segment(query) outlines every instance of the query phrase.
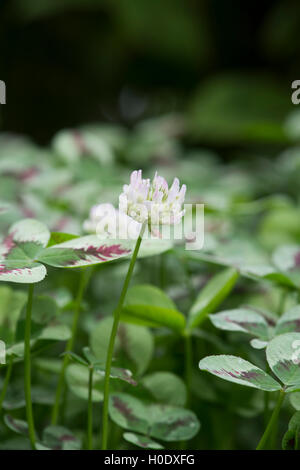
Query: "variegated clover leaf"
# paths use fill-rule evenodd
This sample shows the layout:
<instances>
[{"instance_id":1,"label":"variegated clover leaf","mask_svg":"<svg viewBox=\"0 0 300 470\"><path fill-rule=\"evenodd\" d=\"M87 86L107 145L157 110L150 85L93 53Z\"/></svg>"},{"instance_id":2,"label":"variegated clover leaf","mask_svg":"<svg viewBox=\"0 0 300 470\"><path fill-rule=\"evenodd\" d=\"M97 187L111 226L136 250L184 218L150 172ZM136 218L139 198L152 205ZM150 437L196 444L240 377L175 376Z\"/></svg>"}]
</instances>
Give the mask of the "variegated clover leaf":
<instances>
[{"instance_id":1,"label":"variegated clover leaf","mask_svg":"<svg viewBox=\"0 0 300 470\"><path fill-rule=\"evenodd\" d=\"M287 393L300 391L300 333L287 333L274 337L268 344L266 351L267 361L272 371L275 375L282 383L282 385L261 369L258 368L249 362L239 357L223 355L206 357L199 362L199 368L229 381L256 388L266 391L270 391L283 390Z\"/></svg>"},{"instance_id":2,"label":"variegated clover leaf","mask_svg":"<svg viewBox=\"0 0 300 470\"><path fill-rule=\"evenodd\" d=\"M193 438L199 430L200 424L195 414L191 411L184 408L158 403L148 403L126 393L115 393L110 396L109 411L111 419L122 428L139 433L145 436L165 441L174 441L187 440ZM158 443L148 442L151 446ZM139 441L145 444L148 444L144 441ZM141 437L136 435L136 438Z\"/></svg>"},{"instance_id":3,"label":"variegated clover leaf","mask_svg":"<svg viewBox=\"0 0 300 470\"><path fill-rule=\"evenodd\" d=\"M210 356L203 359L199 362L199 368L228 381L270 392L279 390L282 388L280 384L268 374L261 369L255 366L249 362L239 357L228 355L220 355L216 356Z\"/></svg>"},{"instance_id":4,"label":"variegated clover leaf","mask_svg":"<svg viewBox=\"0 0 300 470\"><path fill-rule=\"evenodd\" d=\"M274 338L268 345L266 350L267 360L272 371L284 384L287 392L300 391L300 333L285 333Z\"/></svg>"},{"instance_id":5,"label":"variegated clover leaf","mask_svg":"<svg viewBox=\"0 0 300 470\"><path fill-rule=\"evenodd\" d=\"M239 331L254 336L255 338L251 340L251 344L254 348L259 349L266 347L269 341L273 338L284 333L295 332L300 332L300 304L290 309L279 318L269 312L259 310L254 307L246 307L230 310L220 312L216 314L208 315L215 327L223 330L232 331Z\"/></svg>"},{"instance_id":6,"label":"variegated clover leaf","mask_svg":"<svg viewBox=\"0 0 300 470\"><path fill-rule=\"evenodd\" d=\"M99 239L96 235L73 238L65 242L48 246L50 238L50 233L46 226L40 222L34 219L25 219L12 226L0 245L0 281L8 281L18 283L35 283L43 280L47 272L44 263L51 266L65 268L79 267L101 263L115 260L129 255L132 250L132 246L129 241L123 240L105 240Z\"/></svg>"}]
</instances>

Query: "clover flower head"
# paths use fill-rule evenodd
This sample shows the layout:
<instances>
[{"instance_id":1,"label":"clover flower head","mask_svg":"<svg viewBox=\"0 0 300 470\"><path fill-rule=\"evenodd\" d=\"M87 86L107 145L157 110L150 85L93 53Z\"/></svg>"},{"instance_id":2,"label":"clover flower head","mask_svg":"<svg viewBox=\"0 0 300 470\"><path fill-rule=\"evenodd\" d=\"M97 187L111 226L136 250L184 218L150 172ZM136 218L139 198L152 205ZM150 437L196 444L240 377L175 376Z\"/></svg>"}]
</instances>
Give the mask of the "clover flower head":
<instances>
[{"instance_id":1,"label":"clover flower head","mask_svg":"<svg viewBox=\"0 0 300 470\"><path fill-rule=\"evenodd\" d=\"M89 219L85 220L83 226L84 230L89 233L96 233L101 238L105 239L110 238L133 239L137 239L141 229L141 224L134 220L124 213L118 211L111 203L104 203L93 206L90 211Z\"/></svg>"},{"instance_id":2,"label":"clover flower head","mask_svg":"<svg viewBox=\"0 0 300 470\"><path fill-rule=\"evenodd\" d=\"M156 172L152 182L148 179L142 179L142 170L132 172L129 185L124 185L123 192L119 198L119 210L128 215L140 223L148 222L151 225L158 225L160 224L171 225L179 223L184 213L182 207L185 197L186 187L184 184L180 189L180 183L177 177L169 189L167 181Z\"/></svg>"}]
</instances>

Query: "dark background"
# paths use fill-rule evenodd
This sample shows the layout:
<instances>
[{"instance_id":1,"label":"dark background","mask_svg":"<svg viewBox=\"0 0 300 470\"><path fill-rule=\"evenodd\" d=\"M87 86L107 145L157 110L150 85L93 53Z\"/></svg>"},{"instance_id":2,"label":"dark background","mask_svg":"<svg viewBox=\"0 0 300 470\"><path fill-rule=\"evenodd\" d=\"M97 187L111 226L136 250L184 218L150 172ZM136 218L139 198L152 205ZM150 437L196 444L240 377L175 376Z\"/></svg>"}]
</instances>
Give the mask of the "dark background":
<instances>
[{"instance_id":1,"label":"dark background","mask_svg":"<svg viewBox=\"0 0 300 470\"><path fill-rule=\"evenodd\" d=\"M281 144L285 142L278 127L293 107L290 101L292 81L300 78L299 60L300 1L286 0L256 2L232 0L0 0L0 78L7 84L7 104L1 107L1 129L30 135L39 143L46 144L57 130L95 121L117 122L130 126L142 119L172 111L181 111L190 122L188 135L199 143L209 142L213 145L239 145L243 140ZM247 123L247 136L235 133L241 122Z\"/></svg>"}]
</instances>

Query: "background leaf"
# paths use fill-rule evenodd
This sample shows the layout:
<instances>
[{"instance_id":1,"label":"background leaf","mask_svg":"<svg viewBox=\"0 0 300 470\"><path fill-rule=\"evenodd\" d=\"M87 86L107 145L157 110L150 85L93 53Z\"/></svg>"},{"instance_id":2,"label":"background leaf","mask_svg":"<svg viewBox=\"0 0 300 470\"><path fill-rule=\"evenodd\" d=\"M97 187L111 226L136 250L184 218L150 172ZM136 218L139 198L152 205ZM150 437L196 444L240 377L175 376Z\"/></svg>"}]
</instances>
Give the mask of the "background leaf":
<instances>
[{"instance_id":1,"label":"background leaf","mask_svg":"<svg viewBox=\"0 0 300 470\"><path fill-rule=\"evenodd\" d=\"M146 370L153 355L153 339L149 330L142 326L127 324L121 322L119 326L115 345L114 356L116 359L115 365L135 370L137 375L141 374ZM104 364L106 359L107 349L109 339L113 321L112 317L107 317L99 322L91 332L90 341L91 348L97 359Z\"/></svg>"},{"instance_id":2,"label":"background leaf","mask_svg":"<svg viewBox=\"0 0 300 470\"><path fill-rule=\"evenodd\" d=\"M155 372L146 376L142 380L142 384L149 390L152 395L158 402L178 406L184 406L186 402L187 394L185 383L177 376L173 373L169 372Z\"/></svg>"},{"instance_id":3,"label":"background leaf","mask_svg":"<svg viewBox=\"0 0 300 470\"><path fill-rule=\"evenodd\" d=\"M256 312L250 309L243 308L232 310L227 310L213 315L209 315L210 320L211 320L215 327L225 330L230 331L241 331L258 337L263 340L268 340L269 336L268 325L264 317L260 315Z\"/></svg>"},{"instance_id":4,"label":"background leaf","mask_svg":"<svg viewBox=\"0 0 300 470\"><path fill-rule=\"evenodd\" d=\"M233 288L238 278L238 273L234 268L229 268L219 273L209 280L198 296L189 313L188 324L189 329L200 325L205 319L208 314L213 312L223 301Z\"/></svg>"},{"instance_id":5,"label":"background leaf","mask_svg":"<svg viewBox=\"0 0 300 470\"><path fill-rule=\"evenodd\" d=\"M127 293L122 311L122 320L140 323L139 322L148 326L157 327L164 326L177 331L182 331L185 326L185 317L179 312L171 299L162 291L156 287L149 285L138 285L132 287Z\"/></svg>"}]
</instances>

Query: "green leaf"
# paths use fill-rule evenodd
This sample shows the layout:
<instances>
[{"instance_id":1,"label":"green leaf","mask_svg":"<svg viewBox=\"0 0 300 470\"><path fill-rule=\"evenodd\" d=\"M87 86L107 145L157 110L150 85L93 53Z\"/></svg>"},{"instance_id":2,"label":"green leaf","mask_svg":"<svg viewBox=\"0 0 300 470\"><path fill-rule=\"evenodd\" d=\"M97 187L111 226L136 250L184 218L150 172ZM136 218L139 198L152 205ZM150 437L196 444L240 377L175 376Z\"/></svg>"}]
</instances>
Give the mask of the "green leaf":
<instances>
[{"instance_id":1,"label":"green leaf","mask_svg":"<svg viewBox=\"0 0 300 470\"><path fill-rule=\"evenodd\" d=\"M7 204L0 202L0 216L4 214L8 211L9 211L10 206Z\"/></svg>"},{"instance_id":2,"label":"green leaf","mask_svg":"<svg viewBox=\"0 0 300 470\"><path fill-rule=\"evenodd\" d=\"M13 417L10 415L6 414L4 417L4 421L8 428L14 432L18 434L21 434L25 436L28 436L28 426L27 422Z\"/></svg>"},{"instance_id":3,"label":"green leaf","mask_svg":"<svg viewBox=\"0 0 300 470\"><path fill-rule=\"evenodd\" d=\"M43 435L43 440L42 438L43 443L47 448L55 450L81 450L81 444L80 440L75 437L73 433L66 428L61 426L49 426L44 430Z\"/></svg>"},{"instance_id":4,"label":"green leaf","mask_svg":"<svg viewBox=\"0 0 300 470\"><path fill-rule=\"evenodd\" d=\"M147 406L143 402L137 398L127 394L123 393L115 393L110 395L109 400L109 413L112 420L121 427L127 429L145 434L150 435L149 429L148 414Z\"/></svg>"},{"instance_id":5,"label":"green leaf","mask_svg":"<svg viewBox=\"0 0 300 470\"><path fill-rule=\"evenodd\" d=\"M274 339L269 342L266 350L267 360L271 369L274 373L285 385L289 386L286 391L289 392L296 388L300 388L300 333L287 333L275 337Z\"/></svg>"},{"instance_id":6,"label":"green leaf","mask_svg":"<svg viewBox=\"0 0 300 470\"><path fill-rule=\"evenodd\" d=\"M146 376L142 379L142 383L150 392L155 399L158 402L176 406L184 406L186 402L187 394L185 383L177 376L170 372L155 372Z\"/></svg>"},{"instance_id":7,"label":"green leaf","mask_svg":"<svg viewBox=\"0 0 300 470\"><path fill-rule=\"evenodd\" d=\"M26 303L27 299L26 293L19 291L15 291L10 288L6 286L0 286L0 300L1 298L0 307L0 339L7 344L11 344L14 340L18 321L22 310Z\"/></svg>"},{"instance_id":8,"label":"green leaf","mask_svg":"<svg viewBox=\"0 0 300 470\"><path fill-rule=\"evenodd\" d=\"M19 283L33 283L41 281L46 276L46 270L44 266L35 261L38 254L47 244L50 237L50 233L45 225L34 219L25 219L11 226L7 237L5 237L0 246L0 280L5 281L9 281Z\"/></svg>"},{"instance_id":9,"label":"green leaf","mask_svg":"<svg viewBox=\"0 0 300 470\"><path fill-rule=\"evenodd\" d=\"M239 357L227 355L219 355L217 356L210 356L203 359L199 362L199 368L228 381L266 391L275 391L281 389L281 385L277 382L269 375L249 362Z\"/></svg>"},{"instance_id":10,"label":"green leaf","mask_svg":"<svg viewBox=\"0 0 300 470\"><path fill-rule=\"evenodd\" d=\"M288 271L297 267L297 257L300 252L300 245L282 245L275 250L272 257L274 263L276 267L282 271Z\"/></svg>"},{"instance_id":11,"label":"green leaf","mask_svg":"<svg viewBox=\"0 0 300 470\"><path fill-rule=\"evenodd\" d=\"M159 450L160 449L164 449L164 447L159 444L146 436L141 435L127 432L123 434L123 438L127 441L141 448L146 449L155 449Z\"/></svg>"},{"instance_id":12,"label":"green leaf","mask_svg":"<svg viewBox=\"0 0 300 470\"><path fill-rule=\"evenodd\" d=\"M289 423L288 430L285 434L282 440L282 448L285 450L299 450L300 428L300 413L299 411L295 413L294 414ZM298 442L298 446L296 448L296 442Z\"/></svg>"},{"instance_id":13,"label":"green leaf","mask_svg":"<svg viewBox=\"0 0 300 470\"><path fill-rule=\"evenodd\" d=\"M137 382L133 379L132 374L132 372L127 369L119 368L115 367L111 367L110 376L110 378L115 379L119 379L130 384L131 385L136 386ZM105 375L105 366L103 366L95 365L94 368L96 373L99 373L103 378Z\"/></svg>"},{"instance_id":14,"label":"green leaf","mask_svg":"<svg viewBox=\"0 0 300 470\"><path fill-rule=\"evenodd\" d=\"M24 391L19 388L13 388L8 389L5 399L3 403L3 408L6 410L11 410L23 408L26 405ZM31 395L32 403L34 403L42 405L46 405L51 406L54 402L54 395L51 390L47 387L42 386L34 385L31 390Z\"/></svg>"},{"instance_id":15,"label":"green leaf","mask_svg":"<svg viewBox=\"0 0 300 470\"><path fill-rule=\"evenodd\" d=\"M281 316L278 320L275 330L275 334L278 335L291 332L300 332L300 305L297 305L289 310Z\"/></svg>"},{"instance_id":16,"label":"green leaf","mask_svg":"<svg viewBox=\"0 0 300 470\"><path fill-rule=\"evenodd\" d=\"M62 341L67 341L70 337L71 336L71 332L70 328L66 325L62 324L58 324L54 325L50 325L42 329L42 330L36 339L39 340Z\"/></svg>"},{"instance_id":17,"label":"green leaf","mask_svg":"<svg viewBox=\"0 0 300 470\"><path fill-rule=\"evenodd\" d=\"M41 345L41 341L43 343L47 341L51 342L54 341L66 341L70 338L71 334L71 330L67 325L61 324L56 324L54 325L50 325L45 327L41 327L38 332L36 332L34 336L30 342L31 347L31 351L38 350ZM24 342L21 341L8 348L6 352L7 356L14 355L19 358L23 358L24 352Z\"/></svg>"},{"instance_id":18,"label":"green leaf","mask_svg":"<svg viewBox=\"0 0 300 470\"><path fill-rule=\"evenodd\" d=\"M189 410L182 408L161 404L148 404L130 395L123 393L115 393L110 396L109 409L110 416L113 421L123 428L138 432L159 439L167 441L171 441L188 440L195 436L200 428L200 424L195 414Z\"/></svg>"},{"instance_id":19,"label":"green leaf","mask_svg":"<svg viewBox=\"0 0 300 470\"><path fill-rule=\"evenodd\" d=\"M67 369L66 375L66 379L68 386L74 395L84 400L88 400L89 371L87 367L79 364L70 364ZM93 402L99 402L103 400L103 387L104 377L99 375L94 374L93 379L93 391L92 398Z\"/></svg>"},{"instance_id":20,"label":"green leaf","mask_svg":"<svg viewBox=\"0 0 300 470\"><path fill-rule=\"evenodd\" d=\"M71 268L91 265L111 261L131 255L132 249L132 243L127 240L103 240L95 235L88 235L90 236L81 237L72 239L63 243L57 244L43 250L39 256L39 261L43 262L51 266L65 268Z\"/></svg>"},{"instance_id":21,"label":"green leaf","mask_svg":"<svg viewBox=\"0 0 300 470\"><path fill-rule=\"evenodd\" d=\"M89 362L88 362L82 358L82 357L71 351L67 351L61 355L66 355L71 359L80 364L87 367L89 366Z\"/></svg>"},{"instance_id":22,"label":"green leaf","mask_svg":"<svg viewBox=\"0 0 300 470\"><path fill-rule=\"evenodd\" d=\"M171 299L162 291L156 287L149 285L138 285L131 288L127 293L122 312L122 319L125 321L141 323L148 326L157 327L164 326L177 331L182 331L185 326L185 317L177 310L175 305Z\"/></svg>"},{"instance_id":23,"label":"green leaf","mask_svg":"<svg viewBox=\"0 0 300 470\"><path fill-rule=\"evenodd\" d=\"M289 397L290 398L290 402L291 404L295 409L300 411L300 392L294 392L296 393L291 393Z\"/></svg>"},{"instance_id":24,"label":"green leaf","mask_svg":"<svg viewBox=\"0 0 300 470\"><path fill-rule=\"evenodd\" d=\"M210 320L211 320L215 327L223 330L232 331L241 331L256 336L262 340L269 340L269 332L268 325L264 317L260 315L256 312L246 308L238 308L240 309L222 311L222 312L213 315L209 315Z\"/></svg>"},{"instance_id":25,"label":"green leaf","mask_svg":"<svg viewBox=\"0 0 300 470\"><path fill-rule=\"evenodd\" d=\"M168 240L151 238L152 239L146 239L142 240L142 241L138 255L138 258L142 258L155 256L165 252L169 250L173 247L173 245L172 241Z\"/></svg>"},{"instance_id":26,"label":"green leaf","mask_svg":"<svg viewBox=\"0 0 300 470\"><path fill-rule=\"evenodd\" d=\"M51 232L51 234L47 247L48 248L55 245L60 244L67 241L72 240L79 237L80 236L61 232Z\"/></svg>"},{"instance_id":27,"label":"green leaf","mask_svg":"<svg viewBox=\"0 0 300 470\"><path fill-rule=\"evenodd\" d=\"M215 275L205 286L200 293L192 307L189 313L188 326L191 329L199 325L204 321L208 314L213 312L223 301L229 294L233 288L238 278L238 273L236 269L230 268Z\"/></svg>"},{"instance_id":28,"label":"green leaf","mask_svg":"<svg viewBox=\"0 0 300 470\"><path fill-rule=\"evenodd\" d=\"M182 408L159 404L149 406L149 416L151 416L151 426L150 435L155 438L167 441L179 441L192 439L198 432L200 428L200 424L196 416L192 411Z\"/></svg>"},{"instance_id":29,"label":"green leaf","mask_svg":"<svg viewBox=\"0 0 300 470\"><path fill-rule=\"evenodd\" d=\"M127 324L120 322L115 344L114 355L116 358L117 365L134 370L137 375L142 374L147 368L152 357L154 345L152 335L148 329L142 326ZM105 364L108 345L113 322L113 318L108 317L98 322L91 332L90 341L91 349L99 361Z\"/></svg>"}]
</instances>

